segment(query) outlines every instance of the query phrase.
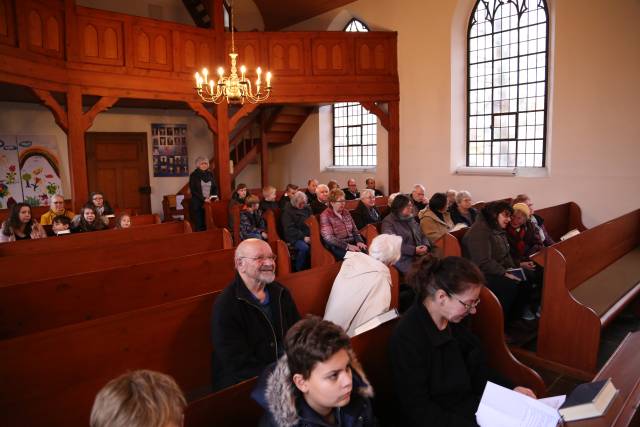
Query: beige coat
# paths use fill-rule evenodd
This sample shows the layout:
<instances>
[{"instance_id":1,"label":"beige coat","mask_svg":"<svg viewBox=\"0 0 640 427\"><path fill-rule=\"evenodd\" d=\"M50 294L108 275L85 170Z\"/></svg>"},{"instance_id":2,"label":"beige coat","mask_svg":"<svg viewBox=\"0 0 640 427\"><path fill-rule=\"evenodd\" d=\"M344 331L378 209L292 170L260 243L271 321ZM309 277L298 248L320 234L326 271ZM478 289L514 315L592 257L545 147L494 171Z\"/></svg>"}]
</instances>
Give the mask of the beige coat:
<instances>
[{"instance_id":1,"label":"beige coat","mask_svg":"<svg viewBox=\"0 0 640 427\"><path fill-rule=\"evenodd\" d=\"M419 212L420 226L423 232L431 241L435 242L452 229L454 225L449 212L443 214L444 222L431 210L427 207Z\"/></svg>"},{"instance_id":2,"label":"beige coat","mask_svg":"<svg viewBox=\"0 0 640 427\"><path fill-rule=\"evenodd\" d=\"M391 299L391 275L389 269L386 265L370 256L360 252L347 252L338 275L335 280L326 306L324 318L342 327L349 336L353 336L356 328L371 319L389 310Z\"/></svg>"}]
</instances>

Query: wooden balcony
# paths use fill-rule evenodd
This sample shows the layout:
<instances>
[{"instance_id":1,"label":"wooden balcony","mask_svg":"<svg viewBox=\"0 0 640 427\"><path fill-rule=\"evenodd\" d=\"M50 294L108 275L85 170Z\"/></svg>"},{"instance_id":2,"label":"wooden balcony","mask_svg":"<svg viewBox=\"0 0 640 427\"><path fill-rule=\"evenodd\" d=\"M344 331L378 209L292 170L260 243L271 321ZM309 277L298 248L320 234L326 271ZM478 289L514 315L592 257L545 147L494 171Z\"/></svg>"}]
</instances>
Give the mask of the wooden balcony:
<instances>
[{"instance_id":1,"label":"wooden balcony","mask_svg":"<svg viewBox=\"0 0 640 427\"><path fill-rule=\"evenodd\" d=\"M228 73L228 54L230 47L230 35L184 25L76 6L71 0L0 0L0 81L51 91L66 92L69 85L81 86L82 95L92 95L131 98L198 101L193 89L193 73L206 66L214 73L223 57L227 60L225 67ZM392 32L347 33L343 32L236 32L236 48L239 54L239 63L247 66L251 79L257 65L273 72L274 89L269 103L313 103L351 100L384 102L399 100L396 45L397 34Z\"/></svg>"}]
</instances>

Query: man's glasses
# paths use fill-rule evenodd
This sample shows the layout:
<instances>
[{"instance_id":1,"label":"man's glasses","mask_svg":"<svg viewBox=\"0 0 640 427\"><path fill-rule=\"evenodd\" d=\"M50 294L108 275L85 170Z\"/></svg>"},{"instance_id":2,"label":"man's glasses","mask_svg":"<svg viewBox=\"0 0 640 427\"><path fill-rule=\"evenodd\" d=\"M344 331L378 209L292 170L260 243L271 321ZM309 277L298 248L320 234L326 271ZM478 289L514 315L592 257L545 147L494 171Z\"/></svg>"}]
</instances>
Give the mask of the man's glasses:
<instances>
[{"instance_id":1,"label":"man's glasses","mask_svg":"<svg viewBox=\"0 0 640 427\"><path fill-rule=\"evenodd\" d=\"M268 261L266 260L274 261L278 258L277 257L276 255L269 255L271 256L252 257L239 257L243 259L248 259L256 261L263 262Z\"/></svg>"}]
</instances>

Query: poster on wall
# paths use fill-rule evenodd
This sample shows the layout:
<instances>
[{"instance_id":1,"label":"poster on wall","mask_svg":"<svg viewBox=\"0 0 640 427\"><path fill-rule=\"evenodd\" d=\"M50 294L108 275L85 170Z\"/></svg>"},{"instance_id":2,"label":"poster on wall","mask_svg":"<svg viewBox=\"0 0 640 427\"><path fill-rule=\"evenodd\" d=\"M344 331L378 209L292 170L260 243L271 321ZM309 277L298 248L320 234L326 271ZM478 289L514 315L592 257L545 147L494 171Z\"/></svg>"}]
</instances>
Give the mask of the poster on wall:
<instances>
[{"instance_id":1,"label":"poster on wall","mask_svg":"<svg viewBox=\"0 0 640 427\"><path fill-rule=\"evenodd\" d=\"M62 189L61 176L61 162L55 137L51 135L18 135L17 139L20 167L20 175L22 182L23 201L33 206L48 205L48 200L52 195L61 194Z\"/></svg>"},{"instance_id":2,"label":"poster on wall","mask_svg":"<svg viewBox=\"0 0 640 427\"><path fill-rule=\"evenodd\" d=\"M61 162L55 137L51 135L0 135L0 208L6 208L8 204L15 202L25 202L33 206L48 205L48 198L55 194L62 194L61 173Z\"/></svg>"},{"instance_id":3,"label":"poster on wall","mask_svg":"<svg viewBox=\"0 0 640 427\"><path fill-rule=\"evenodd\" d=\"M17 139L15 135L0 135L0 209L6 209L9 202L20 202L23 200L19 164Z\"/></svg>"},{"instance_id":4,"label":"poster on wall","mask_svg":"<svg viewBox=\"0 0 640 427\"><path fill-rule=\"evenodd\" d=\"M154 177L185 177L189 175L189 167L187 151L187 124L163 124L151 123L153 155L152 153Z\"/></svg>"}]
</instances>

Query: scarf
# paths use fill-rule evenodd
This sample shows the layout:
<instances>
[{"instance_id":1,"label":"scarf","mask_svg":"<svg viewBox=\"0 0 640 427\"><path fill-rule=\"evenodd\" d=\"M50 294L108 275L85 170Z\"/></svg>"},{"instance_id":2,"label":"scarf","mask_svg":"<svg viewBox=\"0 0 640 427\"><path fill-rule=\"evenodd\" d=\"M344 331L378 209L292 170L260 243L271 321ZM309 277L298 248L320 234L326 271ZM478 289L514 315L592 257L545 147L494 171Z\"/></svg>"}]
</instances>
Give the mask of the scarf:
<instances>
[{"instance_id":1,"label":"scarf","mask_svg":"<svg viewBox=\"0 0 640 427\"><path fill-rule=\"evenodd\" d=\"M208 170L204 171L197 167L194 171L195 176L202 181L207 183L211 181L213 179L213 175L210 170Z\"/></svg>"},{"instance_id":2,"label":"scarf","mask_svg":"<svg viewBox=\"0 0 640 427\"><path fill-rule=\"evenodd\" d=\"M520 257L524 257L525 253L525 245L524 236L525 238L526 229L524 225L516 228L509 226L507 228L507 233L512 239L515 244L515 248Z\"/></svg>"}]
</instances>

